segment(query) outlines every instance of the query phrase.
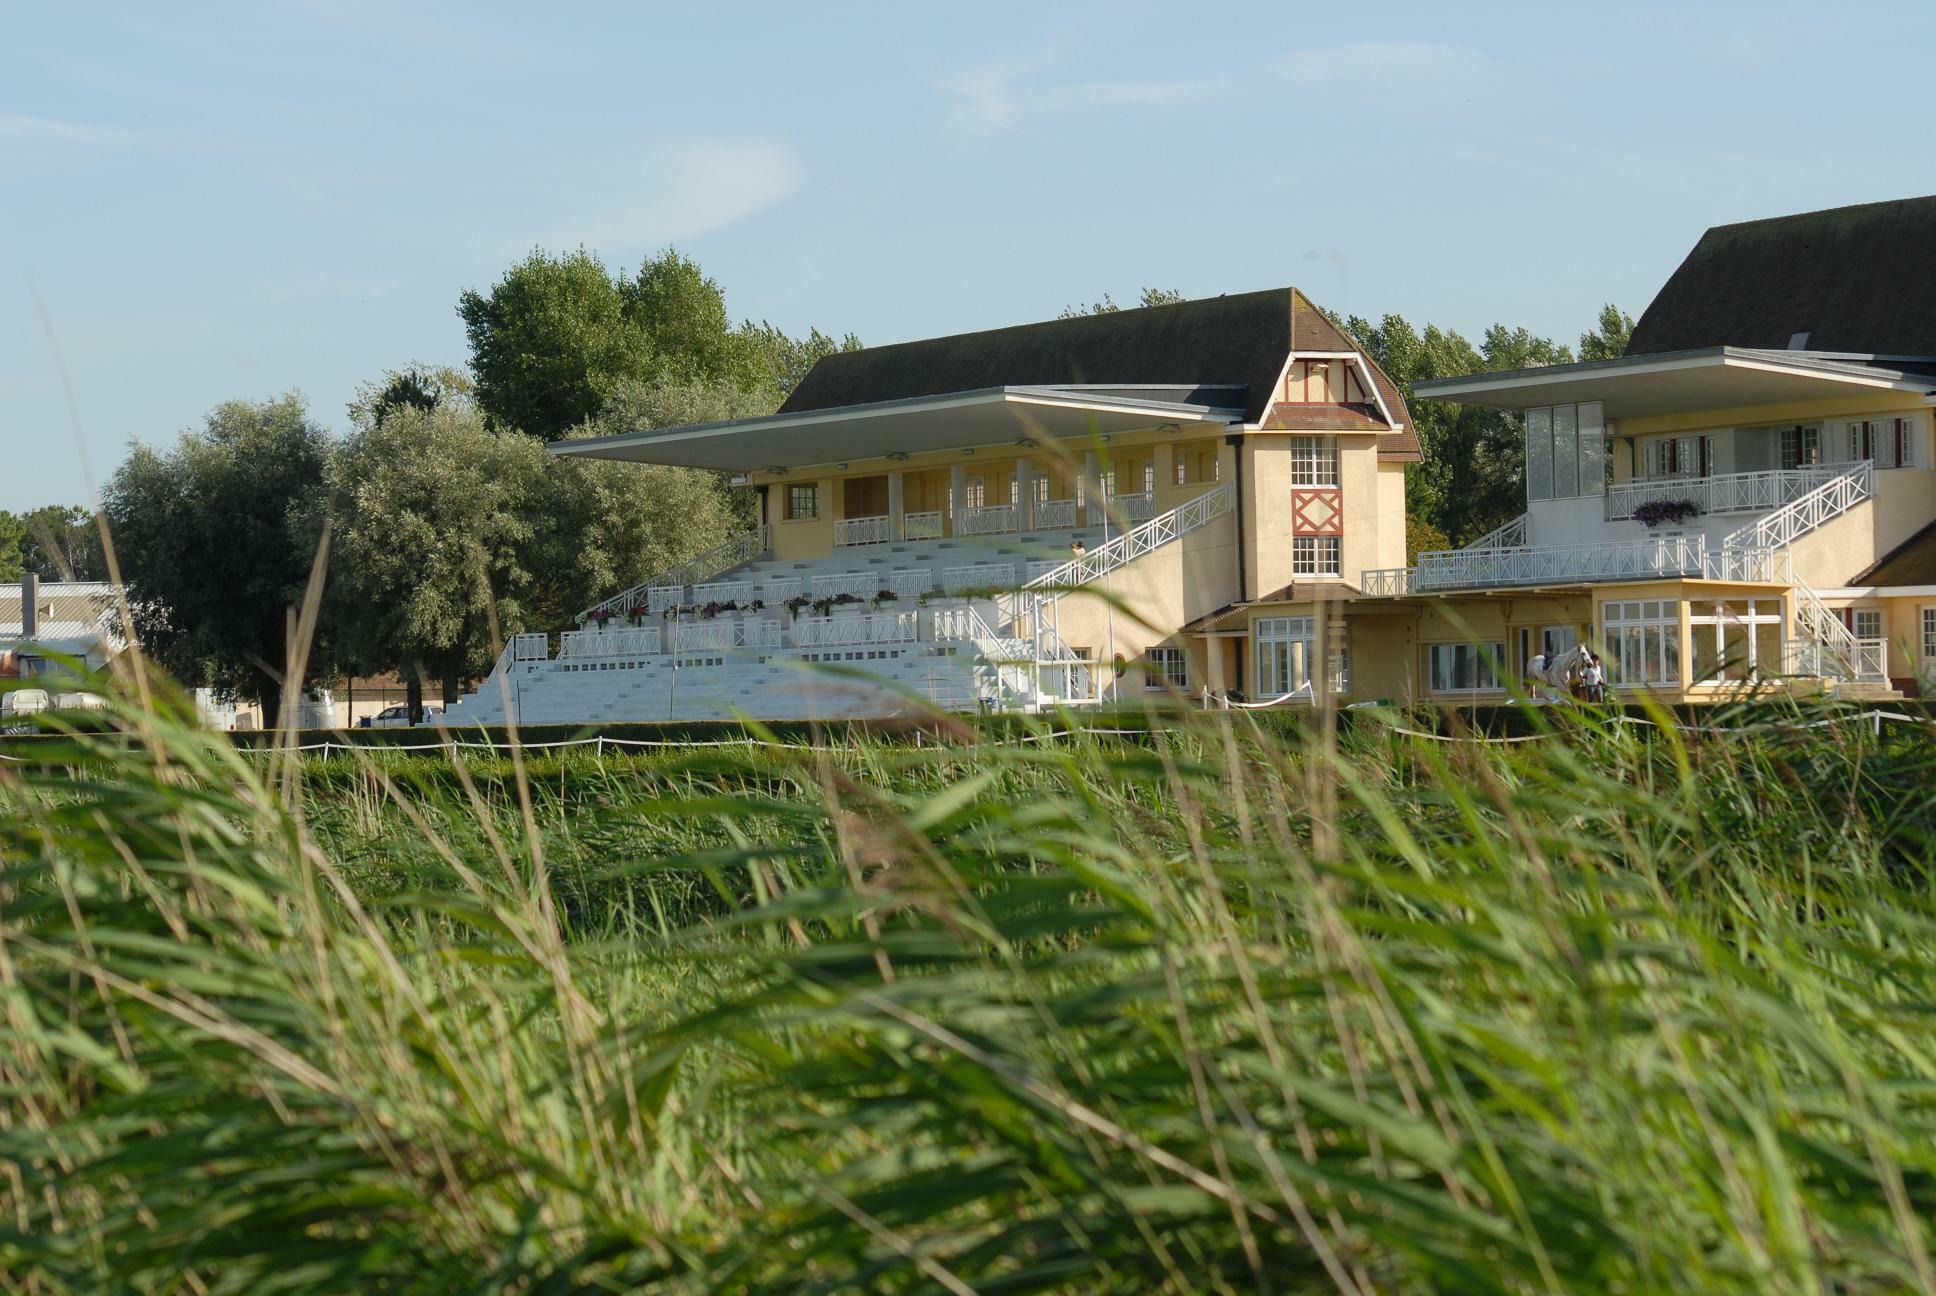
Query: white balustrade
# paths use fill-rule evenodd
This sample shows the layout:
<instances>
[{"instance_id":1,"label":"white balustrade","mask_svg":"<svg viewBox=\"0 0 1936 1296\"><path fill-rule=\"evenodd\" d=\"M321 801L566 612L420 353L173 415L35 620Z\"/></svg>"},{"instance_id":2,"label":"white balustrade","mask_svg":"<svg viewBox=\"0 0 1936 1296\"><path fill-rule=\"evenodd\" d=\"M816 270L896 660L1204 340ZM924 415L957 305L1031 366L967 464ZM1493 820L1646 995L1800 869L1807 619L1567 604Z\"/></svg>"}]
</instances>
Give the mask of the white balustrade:
<instances>
[{"instance_id":1,"label":"white balustrade","mask_svg":"<svg viewBox=\"0 0 1936 1296\"><path fill-rule=\"evenodd\" d=\"M1037 501L1033 509L1033 530L1073 529L1078 526L1076 501L1072 499Z\"/></svg>"},{"instance_id":2,"label":"white balustrade","mask_svg":"<svg viewBox=\"0 0 1936 1296\"><path fill-rule=\"evenodd\" d=\"M1464 546L1467 549L1489 549L1523 547L1526 543L1527 514L1521 514Z\"/></svg>"},{"instance_id":3,"label":"white balustrade","mask_svg":"<svg viewBox=\"0 0 1936 1296\"><path fill-rule=\"evenodd\" d=\"M842 519L835 522L833 544L837 547L848 547L886 543L890 538L890 518L885 515L879 515Z\"/></svg>"},{"instance_id":4,"label":"white balustrade","mask_svg":"<svg viewBox=\"0 0 1936 1296\"><path fill-rule=\"evenodd\" d=\"M753 581L747 580L700 583L693 587L693 602L701 606L711 603L733 602L742 606L756 597L757 584Z\"/></svg>"},{"instance_id":5,"label":"white balustrade","mask_svg":"<svg viewBox=\"0 0 1936 1296\"><path fill-rule=\"evenodd\" d=\"M658 626L646 628L633 628L610 630L586 630L565 632L560 636L559 659L630 657L657 655L662 651L662 632Z\"/></svg>"},{"instance_id":6,"label":"white balustrade","mask_svg":"<svg viewBox=\"0 0 1936 1296\"><path fill-rule=\"evenodd\" d=\"M680 594L686 585L705 580L729 569L752 561L769 550L771 533L768 526L762 525L750 531L737 535L710 550L609 598L580 614L581 625L594 619L595 614L624 615L643 597L651 610L657 612L680 601Z\"/></svg>"},{"instance_id":7,"label":"white balustrade","mask_svg":"<svg viewBox=\"0 0 1936 1296\"><path fill-rule=\"evenodd\" d=\"M1025 568L1025 577L1028 582L1032 583L1038 579L1054 571L1063 564L1064 560L1056 559L1038 559L1027 561Z\"/></svg>"},{"instance_id":8,"label":"white balustrade","mask_svg":"<svg viewBox=\"0 0 1936 1296\"><path fill-rule=\"evenodd\" d=\"M1865 460L1854 465L1836 465L1832 475L1804 493L1798 495L1778 509L1729 534L1722 542L1729 546L1784 548L1801 536L1874 495L1874 464Z\"/></svg>"},{"instance_id":9,"label":"white balustrade","mask_svg":"<svg viewBox=\"0 0 1936 1296\"><path fill-rule=\"evenodd\" d=\"M917 639L918 616L913 611L846 618L812 618L794 623L792 631L794 645L799 648L893 644L913 642Z\"/></svg>"},{"instance_id":10,"label":"white balustrade","mask_svg":"<svg viewBox=\"0 0 1936 1296\"><path fill-rule=\"evenodd\" d=\"M923 511L902 514L902 532L904 540L940 539L943 533L943 514L939 511Z\"/></svg>"},{"instance_id":11,"label":"white balustrade","mask_svg":"<svg viewBox=\"0 0 1936 1296\"><path fill-rule=\"evenodd\" d=\"M1608 486L1602 508L1608 521L1632 519L1635 509L1645 504L1683 500L1694 505L1700 514L1763 512L1783 507L1834 479L1857 470L1856 465L1834 464L1791 469L1680 478L1649 479Z\"/></svg>"},{"instance_id":12,"label":"white balustrade","mask_svg":"<svg viewBox=\"0 0 1936 1296\"><path fill-rule=\"evenodd\" d=\"M1226 483L1113 538L1104 544L1057 566L1029 582L1031 586L1078 586L1097 579L1102 575L1230 512L1235 498L1231 486Z\"/></svg>"},{"instance_id":13,"label":"white balustrade","mask_svg":"<svg viewBox=\"0 0 1936 1296\"><path fill-rule=\"evenodd\" d=\"M911 599L932 591L935 583L931 569L924 568L896 569L888 572L882 580L880 588L891 592L899 598Z\"/></svg>"},{"instance_id":14,"label":"white balustrade","mask_svg":"<svg viewBox=\"0 0 1936 1296\"><path fill-rule=\"evenodd\" d=\"M883 574L876 572L836 573L812 577L810 584L810 593L815 597L828 597L846 594L859 598L872 598L882 587Z\"/></svg>"},{"instance_id":15,"label":"white balustrade","mask_svg":"<svg viewBox=\"0 0 1936 1296\"><path fill-rule=\"evenodd\" d=\"M1107 510L1113 513L1123 521L1131 525L1141 524L1150 520L1156 515L1154 492L1119 493L1109 498Z\"/></svg>"},{"instance_id":16,"label":"white balustrade","mask_svg":"<svg viewBox=\"0 0 1936 1296\"><path fill-rule=\"evenodd\" d=\"M975 508L964 508L958 512L956 522L956 535L969 536L1011 533L1018 529L1018 508L1013 503Z\"/></svg>"},{"instance_id":17,"label":"white balustrade","mask_svg":"<svg viewBox=\"0 0 1936 1296\"><path fill-rule=\"evenodd\" d=\"M966 590L1003 589L1014 586L1016 582L1015 564L976 564L947 567L943 572L942 589L951 594Z\"/></svg>"},{"instance_id":18,"label":"white balustrade","mask_svg":"<svg viewBox=\"0 0 1936 1296\"><path fill-rule=\"evenodd\" d=\"M763 585L763 600L769 604L778 604L806 593L806 581L803 576L794 576L774 576L766 578Z\"/></svg>"},{"instance_id":19,"label":"white balustrade","mask_svg":"<svg viewBox=\"0 0 1936 1296\"><path fill-rule=\"evenodd\" d=\"M1421 553L1413 568L1365 569L1360 576L1360 592L1369 596L1390 596L1457 589L1678 577L1750 583L1782 583L1792 579L1791 565L1786 554L1766 547L1710 548L1704 535L1676 536L1610 544L1452 550Z\"/></svg>"},{"instance_id":20,"label":"white balustrade","mask_svg":"<svg viewBox=\"0 0 1936 1296\"><path fill-rule=\"evenodd\" d=\"M684 586L661 586L650 588L647 592L645 605L650 613L655 615L663 613L667 608L681 605L684 601ZM629 607L621 611L629 612Z\"/></svg>"}]
</instances>

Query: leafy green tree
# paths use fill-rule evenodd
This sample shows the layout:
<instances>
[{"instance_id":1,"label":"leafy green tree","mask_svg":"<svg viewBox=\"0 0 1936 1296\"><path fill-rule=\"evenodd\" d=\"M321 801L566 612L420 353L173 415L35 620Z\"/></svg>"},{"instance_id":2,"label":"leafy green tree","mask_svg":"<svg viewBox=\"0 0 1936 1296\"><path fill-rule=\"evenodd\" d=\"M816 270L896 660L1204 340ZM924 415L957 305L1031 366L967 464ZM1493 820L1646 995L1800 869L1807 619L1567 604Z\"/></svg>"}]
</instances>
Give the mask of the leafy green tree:
<instances>
[{"instance_id":1,"label":"leafy green tree","mask_svg":"<svg viewBox=\"0 0 1936 1296\"><path fill-rule=\"evenodd\" d=\"M723 382L750 388L771 382L754 337L731 326L723 293L716 281L705 275L698 265L672 248L644 262L635 276L621 285L620 292L626 315L643 336L649 350L649 367L635 377L680 382Z\"/></svg>"},{"instance_id":2,"label":"leafy green tree","mask_svg":"<svg viewBox=\"0 0 1936 1296\"><path fill-rule=\"evenodd\" d=\"M417 683L426 676L441 681L446 702L455 700L461 679L488 671L498 638L532 626L525 600L534 583L529 560L535 520L547 506L542 483L550 464L542 445L519 433L492 428L477 409L461 402L425 409L405 404L352 434L328 467L329 501L335 520L330 606L342 660L364 674L397 669L412 688L412 706L418 705Z\"/></svg>"},{"instance_id":3,"label":"leafy green tree","mask_svg":"<svg viewBox=\"0 0 1936 1296\"><path fill-rule=\"evenodd\" d=\"M108 579L99 528L93 515L76 506L46 505L19 516L24 531L20 546L22 568L48 581L102 581Z\"/></svg>"},{"instance_id":4,"label":"leafy green tree","mask_svg":"<svg viewBox=\"0 0 1936 1296\"><path fill-rule=\"evenodd\" d=\"M583 249L559 257L537 250L509 270L487 295L464 291L458 308L468 334L477 403L494 424L550 440L597 414L619 381L646 377L651 371L652 343L628 312L624 296L598 257Z\"/></svg>"},{"instance_id":5,"label":"leafy green tree","mask_svg":"<svg viewBox=\"0 0 1936 1296\"><path fill-rule=\"evenodd\" d=\"M1105 293L1100 301L1083 306L1067 306L1059 317L1065 319L1088 315L1113 313L1124 308L1115 303L1111 294ZM1179 290L1146 287L1141 290L1138 307L1147 307L1179 303L1188 300Z\"/></svg>"},{"instance_id":6,"label":"leafy green tree","mask_svg":"<svg viewBox=\"0 0 1936 1296\"><path fill-rule=\"evenodd\" d=\"M26 534L22 518L0 509L0 581L10 582L19 580L23 570L22 543Z\"/></svg>"},{"instance_id":7,"label":"leafy green tree","mask_svg":"<svg viewBox=\"0 0 1936 1296\"><path fill-rule=\"evenodd\" d=\"M1611 302L1601 308L1595 328L1581 335L1579 343L1580 359L1587 361L1614 359L1624 355L1634 327L1634 320Z\"/></svg>"},{"instance_id":8,"label":"leafy green tree","mask_svg":"<svg viewBox=\"0 0 1936 1296\"><path fill-rule=\"evenodd\" d=\"M347 409L352 423L357 428L372 426L398 409L409 408L428 411L454 400L472 401L475 386L464 371L450 367L413 364L403 369L386 371L381 379L360 384Z\"/></svg>"},{"instance_id":9,"label":"leafy green tree","mask_svg":"<svg viewBox=\"0 0 1936 1296\"><path fill-rule=\"evenodd\" d=\"M185 432L171 450L136 445L108 484L106 508L138 635L147 651L186 682L210 685L258 701L269 714L291 646L286 641L286 609L302 600L316 554L313 531L303 520L314 512L333 442L311 417L300 395L292 393L268 402L228 401L209 414L202 430ZM327 660L327 640L312 649L311 661Z\"/></svg>"},{"instance_id":10,"label":"leafy green tree","mask_svg":"<svg viewBox=\"0 0 1936 1296\"><path fill-rule=\"evenodd\" d=\"M1525 368L1570 361L1570 350L1523 330L1492 326L1478 349L1460 334L1429 326L1421 334L1400 316L1387 315L1376 325L1353 316L1343 325L1401 388L1411 411L1425 460L1407 474L1407 510L1455 545L1467 543L1524 511L1523 425L1517 414L1415 398L1413 383L1467 373Z\"/></svg>"},{"instance_id":11,"label":"leafy green tree","mask_svg":"<svg viewBox=\"0 0 1936 1296\"><path fill-rule=\"evenodd\" d=\"M856 335L849 333L837 339L813 327L805 337L795 339L764 320L757 325L747 320L740 329L765 365L765 385L773 388L777 403L785 399L820 359L831 354L862 349L862 344Z\"/></svg>"}]
</instances>

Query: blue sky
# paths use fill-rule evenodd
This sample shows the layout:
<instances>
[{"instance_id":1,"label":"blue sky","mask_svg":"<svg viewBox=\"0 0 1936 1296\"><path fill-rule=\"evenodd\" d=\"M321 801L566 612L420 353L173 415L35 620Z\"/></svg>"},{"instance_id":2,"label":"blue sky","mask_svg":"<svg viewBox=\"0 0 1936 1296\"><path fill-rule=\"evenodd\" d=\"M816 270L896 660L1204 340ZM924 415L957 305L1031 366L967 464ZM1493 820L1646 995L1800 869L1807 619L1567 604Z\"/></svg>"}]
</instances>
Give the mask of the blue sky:
<instances>
[{"instance_id":1,"label":"blue sky","mask_svg":"<svg viewBox=\"0 0 1936 1296\"><path fill-rule=\"evenodd\" d=\"M358 381L411 361L462 362L457 293L486 285L529 247L588 245L619 268L673 242L723 282L733 314L889 341L1043 318L1108 291L1126 303L1147 283L1201 295L1296 283L1335 311L1437 322L1476 334L1495 319L1573 340L1607 299L1637 313L1706 225L1936 190L1925 152L1936 6L1291 4L668 5L281 3L101 7L0 1L0 509L86 500L82 466L37 298L58 337L96 474L105 478L133 439L168 441L221 400L300 389L333 427Z\"/></svg>"}]
</instances>

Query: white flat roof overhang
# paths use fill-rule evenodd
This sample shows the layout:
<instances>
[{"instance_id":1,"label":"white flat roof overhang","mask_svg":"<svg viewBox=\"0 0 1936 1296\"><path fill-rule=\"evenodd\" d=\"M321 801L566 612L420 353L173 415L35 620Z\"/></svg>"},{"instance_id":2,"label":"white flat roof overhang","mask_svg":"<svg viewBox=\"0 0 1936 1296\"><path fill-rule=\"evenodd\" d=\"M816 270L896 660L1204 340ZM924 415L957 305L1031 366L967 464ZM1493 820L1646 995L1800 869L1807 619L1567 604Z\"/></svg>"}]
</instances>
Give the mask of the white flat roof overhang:
<instances>
[{"instance_id":1,"label":"white flat roof overhang","mask_svg":"<svg viewBox=\"0 0 1936 1296\"><path fill-rule=\"evenodd\" d=\"M1927 361L1910 370L1897 367L1887 359L1718 347L1692 351L1632 357L1425 381L1414 384L1417 397L1511 410L1548 405L1600 402L1606 418L1638 417L1824 399L1860 392L1905 391L1926 399L1936 392L1936 369Z\"/></svg>"},{"instance_id":2,"label":"white flat roof overhang","mask_svg":"<svg viewBox=\"0 0 1936 1296\"><path fill-rule=\"evenodd\" d=\"M1204 405L1164 402L1045 387L1001 387L949 394L548 443L552 454L745 472L798 468L913 454L1108 435L1171 424L1241 425L1243 411Z\"/></svg>"}]
</instances>

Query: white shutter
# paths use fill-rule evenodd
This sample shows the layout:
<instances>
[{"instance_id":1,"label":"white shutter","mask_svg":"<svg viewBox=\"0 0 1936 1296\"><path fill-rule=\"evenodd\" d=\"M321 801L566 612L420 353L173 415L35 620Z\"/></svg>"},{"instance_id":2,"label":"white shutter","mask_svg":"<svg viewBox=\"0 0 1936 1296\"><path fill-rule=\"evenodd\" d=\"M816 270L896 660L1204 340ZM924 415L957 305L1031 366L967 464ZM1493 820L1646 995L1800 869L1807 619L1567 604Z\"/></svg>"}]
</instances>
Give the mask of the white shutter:
<instances>
[{"instance_id":1,"label":"white shutter","mask_svg":"<svg viewBox=\"0 0 1936 1296\"><path fill-rule=\"evenodd\" d=\"M1918 463L1916 440L1918 419L1903 417L1895 420L1897 459L1896 467L1915 467Z\"/></svg>"}]
</instances>

